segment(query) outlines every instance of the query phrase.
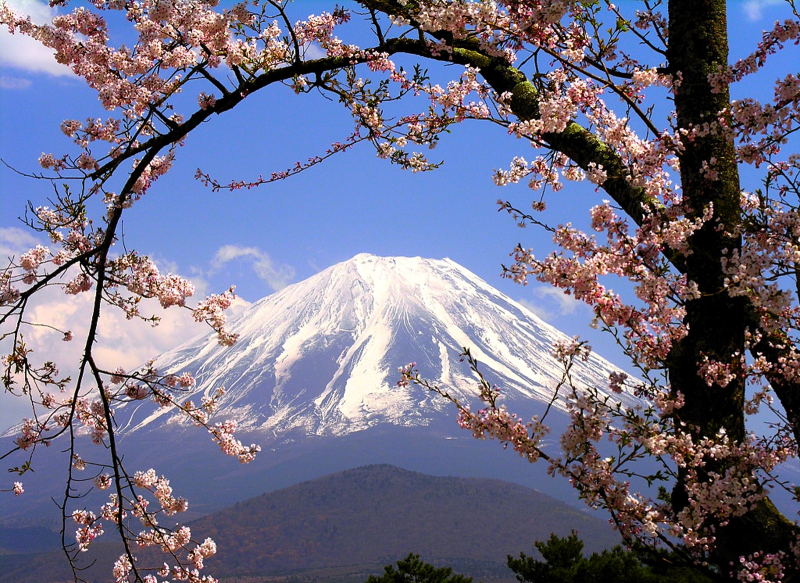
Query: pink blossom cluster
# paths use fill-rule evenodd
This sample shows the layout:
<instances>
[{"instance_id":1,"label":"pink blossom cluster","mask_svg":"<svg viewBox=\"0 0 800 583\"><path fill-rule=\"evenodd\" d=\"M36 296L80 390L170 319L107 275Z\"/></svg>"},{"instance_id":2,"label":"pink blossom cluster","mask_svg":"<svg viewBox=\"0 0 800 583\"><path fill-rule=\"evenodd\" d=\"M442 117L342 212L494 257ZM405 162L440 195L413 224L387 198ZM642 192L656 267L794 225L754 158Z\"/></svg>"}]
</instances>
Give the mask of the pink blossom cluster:
<instances>
[{"instance_id":1,"label":"pink blossom cluster","mask_svg":"<svg viewBox=\"0 0 800 583\"><path fill-rule=\"evenodd\" d=\"M15 303L19 298L20 294L19 289L12 284L12 274L8 271L0 273L0 306Z\"/></svg>"},{"instance_id":2,"label":"pink blossom cluster","mask_svg":"<svg viewBox=\"0 0 800 583\"><path fill-rule=\"evenodd\" d=\"M157 575L165 578L171 576L174 581L187 581L191 583L216 583L216 578L199 574L204 566L203 560L216 554L216 545L212 539L208 538L201 543L196 543L193 549L189 552L188 547L192 543L190 528L183 526L172 534L157 530L146 531L139 534L139 544L143 547L158 545L164 552L175 555L182 550L187 552L186 559L192 566L176 565L171 567L166 563L157 570ZM133 568L126 554L118 559L119 571L123 581L128 581L127 577ZM144 583L158 583L156 576L151 574L143 578Z\"/></svg>"},{"instance_id":3,"label":"pink blossom cluster","mask_svg":"<svg viewBox=\"0 0 800 583\"><path fill-rule=\"evenodd\" d=\"M782 277L786 275L800 254L793 242L796 233L800 233L800 214L791 206L775 202L757 209L764 220L758 227L766 227L744 233L745 243L743 250L732 250L721 260L726 274L725 285L731 296L745 296L761 315L761 329L767 333L783 327L793 329L800 320L800 313L794 292L781 285Z\"/></svg>"},{"instance_id":4,"label":"pink blossom cluster","mask_svg":"<svg viewBox=\"0 0 800 583\"><path fill-rule=\"evenodd\" d=\"M516 50L526 41L549 46L555 46L556 24L575 4L566 0L527 2L506 1L495 3L458 0L445 4L434 2L420 3L419 8L413 16L413 23L421 29L431 31L448 31L455 39L474 38L479 41L481 49L490 54L506 57L511 63L515 60ZM409 24L409 19L399 15L393 15L393 21L398 25ZM565 42L569 47L584 43L582 37L577 44L573 33Z\"/></svg>"},{"instance_id":5,"label":"pink blossom cluster","mask_svg":"<svg viewBox=\"0 0 800 583\"><path fill-rule=\"evenodd\" d=\"M628 378L628 374L620 371L614 371L609 374L609 388L615 393L620 394L624 392L625 383Z\"/></svg>"},{"instance_id":6,"label":"pink blossom cluster","mask_svg":"<svg viewBox=\"0 0 800 583\"><path fill-rule=\"evenodd\" d=\"M122 555L114 564L112 572L116 583L129 583L128 575L131 571L133 567L129 558L127 555Z\"/></svg>"},{"instance_id":7,"label":"pink blossom cluster","mask_svg":"<svg viewBox=\"0 0 800 583\"><path fill-rule=\"evenodd\" d=\"M711 74L709 79L715 87L719 90L732 83L740 80L745 76L756 72L765 65L768 56L775 54L784 47L785 43L793 41L796 46L800 41L800 22L793 19L788 19L781 22L775 22L773 29L763 33L761 41L755 51L746 57L737 61L734 65L728 67L723 73Z\"/></svg>"},{"instance_id":8,"label":"pink blossom cluster","mask_svg":"<svg viewBox=\"0 0 800 583\"><path fill-rule=\"evenodd\" d=\"M133 478L133 485L150 491L159 503L162 509L166 515L170 516L180 512L184 512L188 507L188 502L183 497L175 498L172 494L173 490L169 485L169 481L163 476L157 476L152 468L145 472L136 472Z\"/></svg>"},{"instance_id":9,"label":"pink blossom cluster","mask_svg":"<svg viewBox=\"0 0 800 583\"><path fill-rule=\"evenodd\" d=\"M36 247L20 256L19 265L26 271L31 272L35 272L48 255L50 250L38 244Z\"/></svg>"},{"instance_id":10,"label":"pink blossom cluster","mask_svg":"<svg viewBox=\"0 0 800 583\"><path fill-rule=\"evenodd\" d=\"M84 510L77 510L73 512L72 517L77 524L82 525L76 532L76 538L78 549L82 552L86 552L94 539L103 534L102 524L92 512Z\"/></svg>"},{"instance_id":11,"label":"pink blossom cluster","mask_svg":"<svg viewBox=\"0 0 800 583\"><path fill-rule=\"evenodd\" d=\"M340 25L349 21L350 13L340 8L332 13L323 13L319 16L311 15L304 21L298 21L293 28L294 36L303 51L314 42L324 49L328 56L349 58L357 54L361 50L353 45L347 45L333 34L335 28Z\"/></svg>"},{"instance_id":12,"label":"pink blossom cluster","mask_svg":"<svg viewBox=\"0 0 800 583\"><path fill-rule=\"evenodd\" d=\"M36 441L39 435L38 428L36 421L32 419L25 418L20 429L21 435L15 438L14 442L18 447L24 451L29 449Z\"/></svg>"},{"instance_id":13,"label":"pink blossom cluster","mask_svg":"<svg viewBox=\"0 0 800 583\"><path fill-rule=\"evenodd\" d=\"M207 426L209 418L217 410L221 398L225 393L225 389L221 387L217 388L212 396L202 396L200 405L196 406L190 399L183 403L182 408L185 414L192 419L195 425L202 426Z\"/></svg>"},{"instance_id":14,"label":"pink blossom cluster","mask_svg":"<svg viewBox=\"0 0 800 583\"><path fill-rule=\"evenodd\" d=\"M140 493L131 499L123 496L113 476L105 473L96 476L92 483L100 490L114 489L107 503L102 506L99 517L89 510L81 509L74 511L73 518L80 526L76 532L77 552L86 551L93 540L103 534L103 520L118 523L131 514L151 529L129 539L142 547L156 544L174 554L180 549L184 557L168 572L175 580L200 581L212 581L207 577L200 575L204 560L215 553L214 543L210 539L189 548L188 529L179 528L175 534L159 526L157 517L159 513L169 516L186 510L188 505L185 499L175 496L167 479L151 469L145 472L136 472L129 480L129 487L149 492L158 503L158 511L148 510L149 500ZM105 389L107 399L112 402L118 399L120 393L130 393L129 387L134 385L155 395L159 393L167 405L175 405L197 424L207 426L207 420L217 407L224 390L220 389L210 396L201 398L200 406L196 407L189 402L182 406L175 404L173 398L159 387L175 390L186 390L194 386L194 378L188 373L160 376L152 364L139 371L127 374L121 367L107 373L112 386ZM73 418L90 431L93 441L99 443L109 439L106 420L113 410L107 410L102 400L76 399L69 398L62 402L53 401L49 404L57 410L47 419L54 419L56 427L64 427ZM245 447L232 436L236 424L224 423L210 428L223 449L243 462L252 460L259 449L256 445ZM47 433L51 428L50 421L35 419L26 421L16 442L20 448L26 449L41 443L48 443ZM115 570L125 581L136 566L134 558L130 556L116 564ZM73 469L84 470L88 463L75 452L72 461ZM23 493L22 482L15 482L13 490L17 496Z\"/></svg>"},{"instance_id":15,"label":"pink blossom cluster","mask_svg":"<svg viewBox=\"0 0 800 583\"><path fill-rule=\"evenodd\" d=\"M232 287L222 294L209 296L207 299L199 303L193 311L193 316L195 321L208 323L218 334L218 340L221 346L229 346L234 345L239 335L225 331L224 326L227 320L224 310L228 309L235 298L234 287Z\"/></svg>"},{"instance_id":16,"label":"pink blossom cluster","mask_svg":"<svg viewBox=\"0 0 800 583\"><path fill-rule=\"evenodd\" d=\"M68 65L92 87L96 89L103 106L110 110L122 108L127 117L144 116L151 105L157 105L182 87L182 72L198 66L218 67L223 61L230 67L259 58L256 43L230 35L230 30L237 26L252 26L255 18L242 3L222 12L215 11L216 0L180 0L176 2L146 0L138 3L94 2L97 9L123 11L127 19L134 24L138 37L134 50L123 46L116 48L109 45L108 27L102 16L82 7L54 18L52 24L36 25L28 18L18 15L5 5L0 12L0 21L13 31L31 36L56 51L56 60ZM66 128L74 132L74 125Z\"/></svg>"},{"instance_id":17,"label":"pink blossom cluster","mask_svg":"<svg viewBox=\"0 0 800 583\"><path fill-rule=\"evenodd\" d=\"M125 510L120 508L118 495L114 493L109 495L109 501L102 505L101 508L100 518L107 520L113 523L119 523L120 519L124 521L128 514ZM106 476L108 479L97 479L103 476L99 476L92 482L100 489L107 489L110 485L111 480L110 476ZM106 488L102 487L108 484Z\"/></svg>"},{"instance_id":18,"label":"pink blossom cluster","mask_svg":"<svg viewBox=\"0 0 800 583\"><path fill-rule=\"evenodd\" d=\"M785 553L779 551L778 553L762 553L758 552L748 557L740 557L737 569L732 575L735 575L738 581L747 582L778 583L784 580L784 562L787 558Z\"/></svg>"},{"instance_id":19,"label":"pink blossom cluster","mask_svg":"<svg viewBox=\"0 0 800 583\"><path fill-rule=\"evenodd\" d=\"M427 86L420 89L428 94L433 105L441 107L454 121L458 122L468 119L486 119L490 117L489 108L481 101L476 102L468 100L471 94L475 94L481 98L485 98L489 93L489 88L486 83L478 80L478 70L472 67L466 66L458 81L450 81L445 89L438 85Z\"/></svg>"},{"instance_id":20,"label":"pink blossom cluster","mask_svg":"<svg viewBox=\"0 0 800 583\"><path fill-rule=\"evenodd\" d=\"M108 425L106 415L106 409L101 400L90 401L85 398L79 398L74 403L74 416L77 421L81 423L84 428L88 430L94 444L101 444L107 435L108 429Z\"/></svg>"},{"instance_id":21,"label":"pink blossom cluster","mask_svg":"<svg viewBox=\"0 0 800 583\"><path fill-rule=\"evenodd\" d=\"M375 92L369 91L366 83L361 78L352 80L348 91L353 97L349 106L357 124L357 134L363 127L376 149L378 156L413 172L426 171L436 168L440 164L432 163L420 152L407 152L403 149L409 144L434 146L440 135L449 125L469 119L491 119L491 112L484 100L489 94L488 85L478 80L478 69L467 66L458 81L450 81L445 88L438 84L425 83L416 74L412 79L396 66L385 53L361 52L371 71L388 73L389 79L400 87L399 95L393 95L387 90L382 91L381 100L376 101ZM387 124L380 101L393 101L407 94L427 95L430 105L427 113L419 113L402 117L397 123ZM477 102L472 96L478 96Z\"/></svg>"},{"instance_id":22,"label":"pink blossom cluster","mask_svg":"<svg viewBox=\"0 0 800 583\"><path fill-rule=\"evenodd\" d=\"M447 391L421 378L414 362L400 369L400 385L419 384L449 399L459 410L459 423L479 438L496 438L532 462L542 457L550 463L549 472L565 476L591 506L610 510L614 524L626 539L657 544L666 535L680 538L690 552L702 558L715 544L713 529L746 512L765 496L764 480L778 465L798 454L793 441L772 442L751 436L743 443L733 443L722 431L714 437L697 439L688 432L673 426L669 416L683 405L683 397L630 379L622 373L613 373L611 382L621 387L623 383L640 384L635 393L650 398L657 407L630 409L590 388L582 389L573 385L568 374L574 360L588 355L587 346L574 338L557 349L565 363L565 378L556 389L556 396L562 400L571 418L568 428L560 438L561 456L556 457L542 449L541 440L548 429L537 417L525 425L496 402L500 391L485 382L469 352L464 352L479 380L479 398L487 406L476 412L449 395ZM629 480L618 477L632 475L629 466L645 457L661 460L664 468L647 479L658 481L667 479L680 467L691 477L687 481L688 504L677 515L670 505L633 491ZM618 457L601 456L599 443L605 440L619 448Z\"/></svg>"},{"instance_id":23,"label":"pink blossom cluster","mask_svg":"<svg viewBox=\"0 0 800 583\"><path fill-rule=\"evenodd\" d=\"M162 530L143 531L137 538L137 542L141 547L160 546L164 552L176 557L182 550L185 554L187 563L191 563L191 567L181 564L177 564L170 567L166 562L152 574L145 575L140 579L145 583L158 583L158 576L162 577L166 583L166 578L171 577L173 581L187 581L191 583L217 583L215 578L205 575L200 575L200 570L204 567L203 559L212 556L216 553L216 546L213 540L208 538L202 543L195 543L195 547L190 552L189 547L192 542L190 528L183 526L173 533ZM115 563L113 571L118 583L128 582L135 565L131 562L131 555L122 555Z\"/></svg>"},{"instance_id":24,"label":"pink blossom cluster","mask_svg":"<svg viewBox=\"0 0 800 583\"><path fill-rule=\"evenodd\" d=\"M401 376L398 386L406 387L412 384L418 384L440 394L455 403L459 411L458 422L460 426L471 431L474 437L481 439L498 439L506 448L509 444L522 457L530 462L535 462L543 455L548 459L541 449L540 442L550 430L536 417L526 424L514 414L509 413L504 407L497 407L496 402L500 390L495 386L491 385L479 374L478 396L486 406L474 414L468 405L461 404L440 387L431 384L420 376L414 362L398 369ZM470 361L471 366L477 364L467 349L462 356Z\"/></svg>"},{"instance_id":25,"label":"pink blossom cluster","mask_svg":"<svg viewBox=\"0 0 800 583\"><path fill-rule=\"evenodd\" d=\"M798 111L800 107L800 82L796 74L789 74L775 82L772 103L763 104L753 98L745 98L733 102L729 112L721 112L717 130L738 141L737 150L740 160L758 166L764 163L773 164L775 155L779 153L788 136L796 131ZM718 91L730 84L755 73L765 65L769 56L776 53L791 41L796 46L800 41L800 22L796 18L774 23L773 30L765 31L761 42L753 53L721 72L709 76L710 83Z\"/></svg>"},{"instance_id":26,"label":"pink blossom cluster","mask_svg":"<svg viewBox=\"0 0 800 583\"><path fill-rule=\"evenodd\" d=\"M631 128L627 118L618 118L614 112L607 108L602 97L605 88L589 81L570 78L562 69L549 74L548 89L539 102L540 116L536 119L506 123L510 134L531 140L534 145L546 140L547 135L565 130L579 112L583 114L594 129L595 135L615 150L622 160L626 161L630 175L629 180L631 184L645 189L650 195L661 199L668 203L677 199L668 168L678 168L676 153L680 148L679 136L668 132L662 132L654 140L644 140ZM529 187L537 191L547 185L557 192L562 187L558 179L560 173L570 180L587 179L601 187L606 181L609 175L600 163L591 162L582 170L561 153L547 156L538 156L528 170L515 159L510 172L497 171L495 179L499 186L515 182L531 173L540 177L529 180ZM638 91L646 88L647 80L630 85Z\"/></svg>"},{"instance_id":27,"label":"pink blossom cluster","mask_svg":"<svg viewBox=\"0 0 800 583\"><path fill-rule=\"evenodd\" d=\"M255 455L261 450L260 446L253 444L249 446L244 445L237 439L233 435L238 424L232 420L223 422L207 428L213 439L218 444L222 452L230 456L238 458L241 463L248 463L255 459Z\"/></svg>"},{"instance_id":28,"label":"pink blossom cluster","mask_svg":"<svg viewBox=\"0 0 800 583\"><path fill-rule=\"evenodd\" d=\"M576 335L572 339L556 341L553 346L553 354L556 359L569 362L576 358L586 361L591 353L591 346L587 343L579 339Z\"/></svg>"},{"instance_id":29,"label":"pink blossom cluster","mask_svg":"<svg viewBox=\"0 0 800 583\"><path fill-rule=\"evenodd\" d=\"M162 275L154 262L147 257L131 252L110 262L110 268L115 277L113 285L124 285L132 294L146 298L156 298L164 309L173 306L185 306L187 299L193 296L195 289L193 284L188 280L180 276L172 274ZM135 304L128 313L129 318L138 315ZM126 304L120 303L120 307L124 308Z\"/></svg>"},{"instance_id":30,"label":"pink blossom cluster","mask_svg":"<svg viewBox=\"0 0 800 583\"><path fill-rule=\"evenodd\" d=\"M120 136L121 125L121 121L113 118L109 118L104 122L100 119L88 118L84 124L76 120L65 120L61 125L62 132L67 136L73 138L76 144L82 148L86 148L91 143L97 141L107 142L113 144L119 144L123 140Z\"/></svg>"},{"instance_id":31,"label":"pink blossom cluster","mask_svg":"<svg viewBox=\"0 0 800 583\"><path fill-rule=\"evenodd\" d=\"M543 437L549 433L549 428L541 423L535 415L530 422L522 422L515 414L511 414L503 407L493 407L482 409L473 414L467 406L459 410L458 423L461 427L470 430L475 438L482 439L490 438L499 440L505 446L510 445L523 458L532 463L538 460L541 454L540 444Z\"/></svg>"},{"instance_id":32,"label":"pink blossom cluster","mask_svg":"<svg viewBox=\"0 0 800 583\"><path fill-rule=\"evenodd\" d=\"M53 154L42 153L38 160L40 165L46 169L52 169L58 171L63 170L67 168L67 161L66 156L59 159L55 158Z\"/></svg>"},{"instance_id":33,"label":"pink blossom cluster","mask_svg":"<svg viewBox=\"0 0 800 583\"><path fill-rule=\"evenodd\" d=\"M676 442L678 446L672 456L681 468L687 470L689 477L686 488L689 499L687 506L678 513L670 531L673 536L681 536L688 546L700 546L705 549L714 543L713 529L715 525L723 526L732 518L744 514L766 496L760 472L768 476L777 465L796 455L796 446L788 443L772 446L750 435L744 443L735 444L730 441L724 431L720 430L717 437L694 439L686 433ZM697 479L699 471L703 473L704 480ZM718 472L715 467L726 468Z\"/></svg>"},{"instance_id":34,"label":"pink blossom cluster","mask_svg":"<svg viewBox=\"0 0 800 583\"><path fill-rule=\"evenodd\" d=\"M172 166L174 159L174 154L171 150L168 155L160 157L156 157L144 168L139 177L131 188L132 193L135 201L144 194L145 194L155 180L169 171ZM134 160L134 168L138 165L139 160Z\"/></svg>"},{"instance_id":35,"label":"pink blossom cluster","mask_svg":"<svg viewBox=\"0 0 800 583\"><path fill-rule=\"evenodd\" d=\"M38 280L44 267L50 265L57 267L63 265L68 261L72 254L66 247L56 253L52 253L47 246L38 245L21 255L15 265L12 261L11 269L0 276L0 285L6 289L3 295L7 297L6 302L10 303L18 299L19 291L12 287L12 283L20 282L26 285L32 285ZM24 270L20 276L12 271L15 266ZM68 240L69 244L76 239L77 235L73 234Z\"/></svg>"},{"instance_id":36,"label":"pink blossom cluster","mask_svg":"<svg viewBox=\"0 0 800 583\"><path fill-rule=\"evenodd\" d=\"M111 477L107 474L103 474L96 477L93 482L95 486L100 490L106 490L111 487L112 481Z\"/></svg>"},{"instance_id":37,"label":"pink blossom cluster","mask_svg":"<svg viewBox=\"0 0 800 583\"><path fill-rule=\"evenodd\" d=\"M684 313L683 302L698 296L697 285L667 271L660 253L665 250L685 252L687 239L712 217L710 207L703 217L691 221L685 218L669 219L653 215L631 235L626 221L606 202L591 209L592 227L596 232L606 232L606 243L602 246L595 238L567 225L555 229L553 241L562 251L538 260L532 251L518 247L514 254L515 262L504 275L523 284L529 275L555 286L592 306L598 319L608 326L622 326L627 350L641 362L655 368L664 360L673 342L685 336L686 330L681 321ZM620 295L610 291L600 281L601 277L611 274L626 278L634 283L636 296L644 304L640 306L624 302Z\"/></svg>"},{"instance_id":38,"label":"pink blossom cluster","mask_svg":"<svg viewBox=\"0 0 800 583\"><path fill-rule=\"evenodd\" d=\"M82 459L77 453L73 453L72 458L72 467L80 471L85 470L86 466L85 460Z\"/></svg>"}]
</instances>

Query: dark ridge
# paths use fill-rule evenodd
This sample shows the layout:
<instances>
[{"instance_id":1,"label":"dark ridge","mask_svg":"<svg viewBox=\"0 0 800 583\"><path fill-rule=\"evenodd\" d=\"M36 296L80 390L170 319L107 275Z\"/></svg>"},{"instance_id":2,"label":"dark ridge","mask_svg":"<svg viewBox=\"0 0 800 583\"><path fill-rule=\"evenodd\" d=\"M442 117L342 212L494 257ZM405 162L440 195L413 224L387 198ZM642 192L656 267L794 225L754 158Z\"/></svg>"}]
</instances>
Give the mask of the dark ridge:
<instances>
[{"instance_id":1,"label":"dark ridge","mask_svg":"<svg viewBox=\"0 0 800 583\"><path fill-rule=\"evenodd\" d=\"M504 566L507 554L536 553L533 542L547 539L552 532L564 536L572 529L578 530L590 552L614 546L619 540L606 522L534 490L518 485L491 479L435 477L386 465L373 465L337 473L260 496L200 519L192 524L193 533L200 538L211 536L217 542L219 557L209 564L209 572L219 577L238 575L293 575L313 570L374 565L377 569L414 551L428 562L450 565L468 575L487 578L511 574Z\"/></svg>"},{"instance_id":2,"label":"dark ridge","mask_svg":"<svg viewBox=\"0 0 800 583\"><path fill-rule=\"evenodd\" d=\"M25 528L12 528L0 526L0 555L29 553L60 549L61 543L61 538L59 534L45 528L36 526Z\"/></svg>"},{"instance_id":3,"label":"dark ridge","mask_svg":"<svg viewBox=\"0 0 800 583\"><path fill-rule=\"evenodd\" d=\"M586 543L586 552L602 550L620 542L606 522L530 488L494 479L435 477L383 464L367 466L332 474L249 499L190 523L195 541L211 536L218 545L218 555L207 562L207 572L225 581L247 583L271 580L298 583L310 581L330 583L363 582L369 574L379 574L383 566L415 552L431 564L452 566L456 571L482 580L513 581L513 575L505 566L506 554L537 554L533 542L547 539L552 532L564 537L574 528ZM62 553L0 556L0 583L55 583L71 579ZM85 558L87 564L97 558L97 563L82 575L89 583L109 580L112 562L119 556L119 546L112 543L95 543Z\"/></svg>"}]
</instances>

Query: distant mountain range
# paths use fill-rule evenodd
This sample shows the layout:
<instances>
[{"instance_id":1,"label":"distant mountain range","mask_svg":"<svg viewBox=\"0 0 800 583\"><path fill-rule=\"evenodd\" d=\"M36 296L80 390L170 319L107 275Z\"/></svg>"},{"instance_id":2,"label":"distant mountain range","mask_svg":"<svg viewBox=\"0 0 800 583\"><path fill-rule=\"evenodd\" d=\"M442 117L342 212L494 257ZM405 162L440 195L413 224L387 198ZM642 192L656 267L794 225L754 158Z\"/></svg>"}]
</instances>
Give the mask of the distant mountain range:
<instances>
[{"instance_id":1,"label":"distant mountain range","mask_svg":"<svg viewBox=\"0 0 800 583\"><path fill-rule=\"evenodd\" d=\"M428 563L453 566L456 571L485 580L513 580L513 575L505 566L506 554L536 554L533 542L546 539L553 533L563 536L575 529L586 543L586 551L598 551L618 543L617 534L603 521L533 490L499 480L433 477L387 465L372 465L333 474L246 500L189 524L199 541L210 535L218 544L218 555L207 563L207 572L224 580L263 581L267 578L289 577L293 581L364 581L368 575L381 573L381 566L405 557L410 552L418 553ZM60 552L41 555L0 555L0 583L50 583L70 579ZM86 557L87 564L97 558L97 565L85 574L88 581L108 581L108 566L120 553L116 545L100 544ZM0 541L0 548L16 541Z\"/></svg>"},{"instance_id":2,"label":"distant mountain range","mask_svg":"<svg viewBox=\"0 0 800 583\"><path fill-rule=\"evenodd\" d=\"M551 354L553 342L567 337L460 265L448 259L388 258L362 254L257 302L230 324L229 330L240 335L236 346L221 348L212 334L160 355L155 362L161 372L191 372L198 381L190 396L196 401L220 387L226 388L218 419L238 420L242 439L264 447L255 462L245 466L220 454L203 430L185 424L173 412L148 401L131 402L116 411L127 471L151 468L168 476L178 494L188 497L194 518L262 493L330 473L367 464L388 463L430 474L501 478L533 487L564 500L576 501L567 483L546 477L544 464L529 465L492 443L480 443L455 424L455 410L441 398L418 387L397 388L398 367L415 360L421 373L467 402L476 402L476 382L458 353L469 345L488 379L502 388L503 402L512 411L525 416L543 412L562 373L561 365ZM35 474L27 474L23 497L0 497L0 522L8 526L47 525L44 516L56 517L51 497L59 499L64 487L59 472L70 462L59 458L59 446L36 451L49 461L37 463ZM605 389L613 365L595 355L575 363L570 374L576 382ZM555 408L548 417L555 440L568 418ZM95 447L86 445L80 452L89 462ZM627 402L634 403L632 395L621 396Z\"/></svg>"}]
</instances>

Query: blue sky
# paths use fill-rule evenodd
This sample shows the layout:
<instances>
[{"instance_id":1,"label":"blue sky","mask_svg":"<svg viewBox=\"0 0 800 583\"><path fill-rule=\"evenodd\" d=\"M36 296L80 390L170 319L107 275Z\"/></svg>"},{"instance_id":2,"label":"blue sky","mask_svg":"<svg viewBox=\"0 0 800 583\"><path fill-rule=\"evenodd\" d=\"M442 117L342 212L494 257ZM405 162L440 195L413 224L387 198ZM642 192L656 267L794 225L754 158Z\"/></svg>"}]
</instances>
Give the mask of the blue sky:
<instances>
[{"instance_id":1,"label":"blue sky","mask_svg":"<svg viewBox=\"0 0 800 583\"><path fill-rule=\"evenodd\" d=\"M358 253L452 258L566 332L588 337L598 353L624 365L605 338L588 329L591 311L535 281L525 288L500 279L501 263L509 263L509 253L518 241L544 254L552 247L547 236L533 228L519 230L507 214L498 214L495 200L501 196L526 207L532 193L523 185L501 189L493 185L492 169L505 168L514 156L535 156L527 144L507 136L503 130L481 123L461 124L430 153L433 160L445 160L443 167L432 173L410 174L376 158L374 151L365 144L285 181L247 191L213 193L193 178L197 167L223 181L249 178L288 168L347 136L353 125L344 107L315 95L298 97L284 87L254 95L240 108L208 123L178 151L175 167L135 207L124 222L125 245L155 258L162 269L193 278L200 292L219 293L234 283L242 300L252 302ZM107 116L93 92L42 49L3 30L0 34L0 159L21 172L39 172L36 160L43 151L59 155L76 150L58 128L62 120ZM161 329L127 325L120 316L109 315L102 328L102 357L130 368L204 330L184 316L170 310ZM24 213L27 200L42 206L53 190L49 182L26 179L3 165L0 169L0 257L17 254L40 242L16 219ZM730 13L733 58L745 55L782 10L778 2L732 3ZM550 221L585 223L588 208L604 198L588 186L571 184L550 200ZM86 309L85 300L52 293L31 314L78 331ZM36 350L69 370L78 350L44 331L36 331L29 338ZM23 412L18 402L0 396L0 430L17 420ZM52 14L43 1L12 0L8 4L41 20ZM332 7L333 3L300 1L297 7L313 14Z\"/></svg>"}]
</instances>

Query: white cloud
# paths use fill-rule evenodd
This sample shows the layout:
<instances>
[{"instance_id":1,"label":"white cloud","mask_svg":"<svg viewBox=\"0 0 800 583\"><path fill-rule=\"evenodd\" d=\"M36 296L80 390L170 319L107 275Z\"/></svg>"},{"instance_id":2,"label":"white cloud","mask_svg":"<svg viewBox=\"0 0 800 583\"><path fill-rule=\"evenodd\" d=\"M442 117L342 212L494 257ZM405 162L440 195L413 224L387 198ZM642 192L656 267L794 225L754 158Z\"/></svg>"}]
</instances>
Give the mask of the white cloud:
<instances>
[{"instance_id":1,"label":"white cloud","mask_svg":"<svg viewBox=\"0 0 800 583\"><path fill-rule=\"evenodd\" d=\"M26 89L32 85L32 80L5 76L0 76L0 89L13 90L19 90Z\"/></svg>"},{"instance_id":2,"label":"white cloud","mask_svg":"<svg viewBox=\"0 0 800 583\"><path fill-rule=\"evenodd\" d=\"M19 13L29 16L34 23L39 25L51 22L55 14L55 10L48 5L48 2L40 0L4 0L8 7Z\"/></svg>"},{"instance_id":3,"label":"white cloud","mask_svg":"<svg viewBox=\"0 0 800 583\"><path fill-rule=\"evenodd\" d=\"M57 63L54 57L54 51L44 46L39 42L21 34L10 34L5 26L0 31L0 66L18 68L29 72L42 73L58 76L72 76L72 72L67 66ZM15 11L29 16L34 23L41 24L50 22L55 14L55 10L50 8L47 3L37 0L5 0L6 4Z\"/></svg>"},{"instance_id":4,"label":"white cloud","mask_svg":"<svg viewBox=\"0 0 800 583\"><path fill-rule=\"evenodd\" d=\"M525 299L519 299L516 301L540 318L548 322L552 318L553 314L541 306L529 300Z\"/></svg>"},{"instance_id":5,"label":"white cloud","mask_svg":"<svg viewBox=\"0 0 800 583\"><path fill-rule=\"evenodd\" d=\"M17 227L0 227L0 267L5 267L7 259L12 256L17 256L26 252L37 245L43 242L35 236L28 230Z\"/></svg>"},{"instance_id":6,"label":"white cloud","mask_svg":"<svg viewBox=\"0 0 800 583\"><path fill-rule=\"evenodd\" d=\"M129 372L162 353L198 336L213 332L204 324L195 322L189 310L178 308L162 309L155 300L144 300L139 309L144 316L155 315L161 319L157 326L138 320L127 320L121 311L104 306L98 328L98 341L94 350L96 361L101 368L112 370L119 366ZM52 361L56 363L62 375L76 378L93 304L93 293L89 292L75 296L65 295L59 287L52 287L39 293L26 316L26 322L48 326L24 326L25 343L33 352L31 357L34 362ZM30 416L29 405L25 407L24 400L0 391L0 432L20 421L23 416ZM232 319L251 304L237 297L227 314ZM72 331L74 338L71 342L63 342L64 331ZM6 354L10 347L7 340L0 348L0 354ZM203 295L197 294L196 300L203 300Z\"/></svg>"},{"instance_id":7,"label":"white cloud","mask_svg":"<svg viewBox=\"0 0 800 583\"><path fill-rule=\"evenodd\" d=\"M763 15L763 9L769 6L773 6L784 3L784 0L749 0L744 3L742 8L748 20L753 21L757 21L761 19Z\"/></svg>"},{"instance_id":8,"label":"white cloud","mask_svg":"<svg viewBox=\"0 0 800 583\"><path fill-rule=\"evenodd\" d=\"M212 262L212 269L218 269L230 262L242 258L250 260L254 271L259 278L266 282L275 292L287 286L294 276L295 272L291 266L287 265L276 266L273 261L267 253L255 247L244 247L233 245L225 245L218 250Z\"/></svg>"},{"instance_id":9,"label":"white cloud","mask_svg":"<svg viewBox=\"0 0 800 583\"><path fill-rule=\"evenodd\" d=\"M326 51L322 48L316 43L312 43L305 48L305 53L304 55L306 60L320 59L328 56Z\"/></svg>"},{"instance_id":10,"label":"white cloud","mask_svg":"<svg viewBox=\"0 0 800 583\"><path fill-rule=\"evenodd\" d=\"M548 286L539 286L532 289L533 296L548 300L556 305L559 315L566 315L573 314L579 306L583 305L581 301L576 300L572 295L567 295L564 291L554 287Z\"/></svg>"},{"instance_id":11,"label":"white cloud","mask_svg":"<svg viewBox=\"0 0 800 583\"><path fill-rule=\"evenodd\" d=\"M165 310L152 300L144 300L140 306L140 311L144 316L155 315L161 319L157 326L138 320L127 320L122 312L104 305L98 328L97 358L99 366L112 369L118 366L131 370L157 355L201 334L211 332L208 328L193 321L190 311L175 307ZM52 288L40 294L36 305L31 308L26 317L26 321L35 324L44 324L54 327L34 326L27 330L26 341L36 354L43 355L58 364L63 373L73 375L76 371L92 311L94 297L92 291L74 296L66 295L58 288ZM73 341L64 343L62 332L71 331L74 337Z\"/></svg>"},{"instance_id":12,"label":"white cloud","mask_svg":"<svg viewBox=\"0 0 800 583\"><path fill-rule=\"evenodd\" d=\"M532 294L539 302L526 299L516 300L539 317L547 321L552 321L553 317L571 315L584 304L573 297L573 296L565 294L562 290L549 286L543 285L532 288Z\"/></svg>"}]
</instances>

